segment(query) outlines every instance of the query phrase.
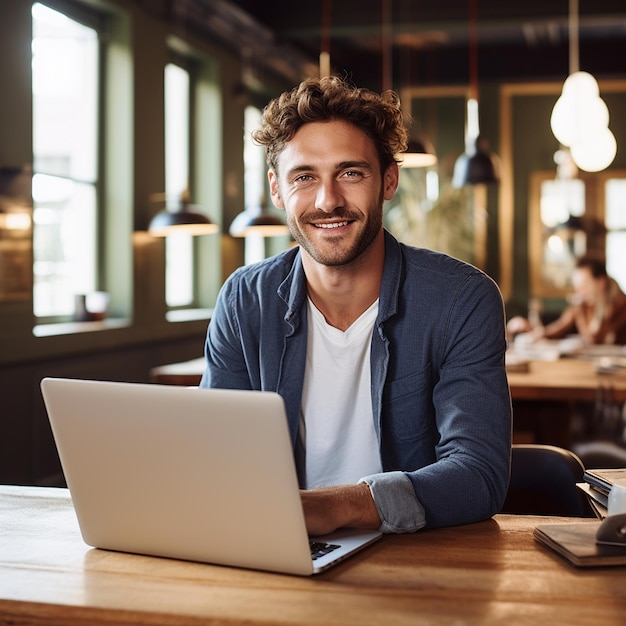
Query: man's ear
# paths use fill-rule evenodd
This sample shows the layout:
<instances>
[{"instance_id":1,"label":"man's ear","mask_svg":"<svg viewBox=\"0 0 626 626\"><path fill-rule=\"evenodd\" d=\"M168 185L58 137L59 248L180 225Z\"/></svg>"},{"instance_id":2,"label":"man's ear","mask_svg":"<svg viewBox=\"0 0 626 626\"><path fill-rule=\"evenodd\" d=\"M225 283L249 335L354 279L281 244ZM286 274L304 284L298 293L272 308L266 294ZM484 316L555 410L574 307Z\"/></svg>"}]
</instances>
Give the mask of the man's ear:
<instances>
[{"instance_id":1,"label":"man's ear","mask_svg":"<svg viewBox=\"0 0 626 626\"><path fill-rule=\"evenodd\" d=\"M268 170L268 176L270 189L270 193L271 197L273 203L277 208L284 209L284 205L281 197L278 183L278 179L276 173L272 170Z\"/></svg>"},{"instance_id":2,"label":"man's ear","mask_svg":"<svg viewBox=\"0 0 626 626\"><path fill-rule=\"evenodd\" d=\"M397 162L393 162L386 170L383 177L383 194L385 200L391 200L395 194L399 183L399 170Z\"/></svg>"}]
</instances>

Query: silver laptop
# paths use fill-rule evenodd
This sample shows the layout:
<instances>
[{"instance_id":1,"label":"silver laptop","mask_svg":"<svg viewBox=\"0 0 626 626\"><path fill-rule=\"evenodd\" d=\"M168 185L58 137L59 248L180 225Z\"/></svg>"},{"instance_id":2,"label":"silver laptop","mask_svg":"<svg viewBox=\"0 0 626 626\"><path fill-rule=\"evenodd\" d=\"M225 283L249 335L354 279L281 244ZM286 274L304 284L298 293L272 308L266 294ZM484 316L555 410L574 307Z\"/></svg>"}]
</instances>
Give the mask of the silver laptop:
<instances>
[{"instance_id":1,"label":"silver laptop","mask_svg":"<svg viewBox=\"0 0 626 626\"><path fill-rule=\"evenodd\" d=\"M309 538L306 529L283 401L277 393L265 392L204 389L160 385L45 378L41 387L56 445L84 541L91 547L302 575L317 574L381 537L378 531L343 530L323 537Z\"/></svg>"}]
</instances>

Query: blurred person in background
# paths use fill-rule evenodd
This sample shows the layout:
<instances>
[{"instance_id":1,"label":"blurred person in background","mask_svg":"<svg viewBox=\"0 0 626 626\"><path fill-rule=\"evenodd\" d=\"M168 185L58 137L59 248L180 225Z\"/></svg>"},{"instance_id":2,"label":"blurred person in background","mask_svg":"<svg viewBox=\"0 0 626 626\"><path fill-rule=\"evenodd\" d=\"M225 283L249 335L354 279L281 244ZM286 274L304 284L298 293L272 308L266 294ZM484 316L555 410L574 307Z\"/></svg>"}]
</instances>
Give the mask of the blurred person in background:
<instances>
[{"instance_id":1,"label":"blurred person in background","mask_svg":"<svg viewBox=\"0 0 626 626\"><path fill-rule=\"evenodd\" d=\"M626 297L615 280L607 274L604 258L588 255L578 259L572 275L573 292L569 299L569 304L556 320L544 326L522 317L514 317L507 323L507 330L512 335L523 333L529 340L550 339L558 339L570 334L578 334L585 344L626 344Z\"/></svg>"}]
</instances>

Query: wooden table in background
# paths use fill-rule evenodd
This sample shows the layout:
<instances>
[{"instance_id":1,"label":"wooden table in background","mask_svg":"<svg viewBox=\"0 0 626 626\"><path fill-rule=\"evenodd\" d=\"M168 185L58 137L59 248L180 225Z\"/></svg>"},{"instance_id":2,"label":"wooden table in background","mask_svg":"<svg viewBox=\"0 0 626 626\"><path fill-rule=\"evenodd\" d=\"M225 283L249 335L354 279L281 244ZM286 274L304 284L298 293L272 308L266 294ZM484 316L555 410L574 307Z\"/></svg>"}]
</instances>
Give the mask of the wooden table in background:
<instances>
[{"instance_id":1,"label":"wooden table in background","mask_svg":"<svg viewBox=\"0 0 626 626\"><path fill-rule=\"evenodd\" d=\"M321 625L330 626L405 625L566 624L570 626L623 625L626 612L626 568L616 567L579 571L533 539L534 525L565 521L561 518L498 515L494 519L459 527L422 531L407 535L388 536L322 575L306 578L92 549L82 542L68 492L64 489L0 486L0 624L98 626L107 624L162 625L238 624Z\"/></svg>"},{"instance_id":2,"label":"wooden table in background","mask_svg":"<svg viewBox=\"0 0 626 626\"><path fill-rule=\"evenodd\" d=\"M513 400L594 402L598 395L598 389L611 387L615 401L626 402L626 370L622 369L614 373L596 373L596 362L589 359L562 358L555 361L530 361L528 372L508 372L508 378Z\"/></svg>"},{"instance_id":3,"label":"wooden table in background","mask_svg":"<svg viewBox=\"0 0 626 626\"><path fill-rule=\"evenodd\" d=\"M612 374L600 374L595 372L596 362L590 359L562 358L554 361L530 361L527 372L509 372L508 376L514 411L514 442L519 443L530 442L552 444L567 447L571 445L572 420L583 404L585 413L592 414L593 404L601 397L620 403L626 402L626 369ZM151 382L162 384L192 386L199 384L205 365L204 357L192 360L158 367L151 370Z\"/></svg>"},{"instance_id":4,"label":"wooden table in background","mask_svg":"<svg viewBox=\"0 0 626 626\"><path fill-rule=\"evenodd\" d=\"M205 359L202 357L193 360L165 365L153 368L150 372L150 379L152 383L170 385L194 386L199 384L205 368Z\"/></svg>"},{"instance_id":5,"label":"wooden table in background","mask_svg":"<svg viewBox=\"0 0 626 626\"><path fill-rule=\"evenodd\" d=\"M592 401L596 400L598 388L611 386L615 400L621 402L626 401L626 370L612 374L599 374L595 372L595 363L590 360L571 358L562 358L555 361L530 361L528 372L509 372L508 377L513 400L551 401ZM153 368L150 373L151 383L192 386L199 383L204 371L205 361L203 357L183 362L170 364Z\"/></svg>"},{"instance_id":6,"label":"wooden table in background","mask_svg":"<svg viewBox=\"0 0 626 626\"><path fill-rule=\"evenodd\" d=\"M509 372L508 377L513 403L514 428L513 439L516 443L541 443L557 445L570 448L575 440L592 439L597 436L605 437L599 430L598 415L602 410L602 403L621 405L626 401L626 370L620 369L613 373L596 373L597 360L567 357L552 361L530 361L527 372Z\"/></svg>"}]
</instances>

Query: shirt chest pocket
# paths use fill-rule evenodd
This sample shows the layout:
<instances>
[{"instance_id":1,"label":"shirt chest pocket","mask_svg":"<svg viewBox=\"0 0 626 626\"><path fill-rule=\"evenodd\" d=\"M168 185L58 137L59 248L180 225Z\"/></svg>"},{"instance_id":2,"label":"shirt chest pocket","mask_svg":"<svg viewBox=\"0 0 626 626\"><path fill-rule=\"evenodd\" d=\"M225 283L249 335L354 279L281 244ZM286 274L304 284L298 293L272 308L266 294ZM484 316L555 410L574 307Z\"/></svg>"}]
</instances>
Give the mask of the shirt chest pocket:
<instances>
[{"instance_id":1,"label":"shirt chest pocket","mask_svg":"<svg viewBox=\"0 0 626 626\"><path fill-rule=\"evenodd\" d=\"M434 423L434 408L432 399L433 389L433 376L430 364L420 372L413 372L404 377L398 378L385 385L382 407L382 435L398 441L416 441L433 437L435 428Z\"/></svg>"}]
</instances>

